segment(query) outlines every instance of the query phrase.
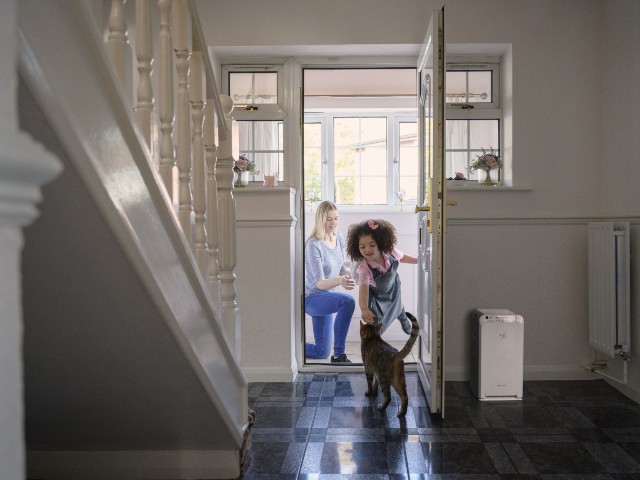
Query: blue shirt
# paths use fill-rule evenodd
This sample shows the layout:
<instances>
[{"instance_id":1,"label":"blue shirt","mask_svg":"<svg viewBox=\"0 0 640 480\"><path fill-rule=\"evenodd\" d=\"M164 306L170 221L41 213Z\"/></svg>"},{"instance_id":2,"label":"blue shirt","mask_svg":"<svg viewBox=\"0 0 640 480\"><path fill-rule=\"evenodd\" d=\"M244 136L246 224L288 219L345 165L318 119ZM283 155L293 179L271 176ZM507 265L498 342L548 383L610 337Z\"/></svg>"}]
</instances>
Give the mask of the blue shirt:
<instances>
[{"instance_id":1,"label":"blue shirt","mask_svg":"<svg viewBox=\"0 0 640 480\"><path fill-rule=\"evenodd\" d=\"M337 241L335 248L331 248L323 241L313 237L308 240L305 247L305 296L314 293L326 291L318 288L317 285L318 280L336 278L342 273L345 260L344 251L345 246L344 239L339 232L336 236Z\"/></svg>"}]
</instances>

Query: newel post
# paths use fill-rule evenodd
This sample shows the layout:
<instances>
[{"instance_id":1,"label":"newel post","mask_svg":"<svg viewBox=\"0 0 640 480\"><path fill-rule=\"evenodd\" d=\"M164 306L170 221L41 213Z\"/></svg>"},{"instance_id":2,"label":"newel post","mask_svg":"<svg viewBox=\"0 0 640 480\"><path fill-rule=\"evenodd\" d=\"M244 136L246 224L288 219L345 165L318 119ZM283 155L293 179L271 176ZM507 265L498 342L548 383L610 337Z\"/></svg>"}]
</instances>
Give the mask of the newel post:
<instances>
[{"instance_id":1,"label":"newel post","mask_svg":"<svg viewBox=\"0 0 640 480\"><path fill-rule=\"evenodd\" d=\"M37 204L43 199L39 187L54 178L62 169L62 165L54 155L19 129L17 92L18 88L18 0L2 1L0 20L0 81L4 93L0 97L0 280L3 284L0 288L0 428L0 468L3 480L21 480L26 478L26 464L24 422L24 405L23 336L24 332L21 257L24 244L23 228L32 223L38 214Z\"/></svg>"}]
</instances>

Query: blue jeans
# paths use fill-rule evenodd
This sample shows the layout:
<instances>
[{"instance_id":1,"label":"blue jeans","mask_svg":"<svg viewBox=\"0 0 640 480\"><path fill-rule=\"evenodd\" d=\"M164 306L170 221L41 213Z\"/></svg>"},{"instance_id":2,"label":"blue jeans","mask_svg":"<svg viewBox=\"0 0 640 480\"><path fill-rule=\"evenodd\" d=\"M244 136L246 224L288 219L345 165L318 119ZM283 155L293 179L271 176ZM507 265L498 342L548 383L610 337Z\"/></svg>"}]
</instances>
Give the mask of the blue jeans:
<instances>
[{"instance_id":1,"label":"blue jeans","mask_svg":"<svg viewBox=\"0 0 640 480\"><path fill-rule=\"evenodd\" d=\"M305 343L305 358L318 359L326 359L329 355L333 328L334 346L334 356L345 354L345 342L349 327L355 307L355 301L351 295L339 292L329 291L313 293L305 297L305 313L311 316L315 341L315 344ZM332 317L336 312L335 321Z\"/></svg>"}]
</instances>

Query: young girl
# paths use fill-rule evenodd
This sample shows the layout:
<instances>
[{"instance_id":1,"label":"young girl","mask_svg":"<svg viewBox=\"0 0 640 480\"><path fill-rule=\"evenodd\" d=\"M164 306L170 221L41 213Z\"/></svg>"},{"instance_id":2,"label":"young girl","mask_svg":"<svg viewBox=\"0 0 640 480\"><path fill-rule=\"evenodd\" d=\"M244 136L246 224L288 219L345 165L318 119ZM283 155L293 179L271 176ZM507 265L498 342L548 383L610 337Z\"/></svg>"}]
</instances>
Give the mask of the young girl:
<instances>
[{"instance_id":1,"label":"young girl","mask_svg":"<svg viewBox=\"0 0 640 480\"><path fill-rule=\"evenodd\" d=\"M382 324L381 333L385 331L394 319L398 318L405 333L411 334L411 325L405 313L401 298L401 282L397 270L399 263L417 264L417 258L404 254L395 247L397 241L395 227L389 222L385 220L367 220L350 226L348 230L346 251L352 260L360 262L356 270L356 279L359 284L359 304L362 314L362 320L368 323Z\"/></svg>"}]
</instances>

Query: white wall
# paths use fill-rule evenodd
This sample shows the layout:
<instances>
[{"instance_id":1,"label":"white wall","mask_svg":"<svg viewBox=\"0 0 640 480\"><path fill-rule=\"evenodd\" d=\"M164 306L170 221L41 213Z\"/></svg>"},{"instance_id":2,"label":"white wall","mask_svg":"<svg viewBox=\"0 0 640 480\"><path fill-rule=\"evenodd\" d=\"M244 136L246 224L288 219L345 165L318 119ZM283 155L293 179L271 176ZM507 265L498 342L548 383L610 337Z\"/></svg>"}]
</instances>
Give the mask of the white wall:
<instances>
[{"instance_id":1,"label":"white wall","mask_svg":"<svg viewBox=\"0 0 640 480\"><path fill-rule=\"evenodd\" d=\"M640 207L640 194L638 188L640 177L638 154L640 150L640 97L634 93L640 84L640 28L640 2L633 0L609 0L604 3L603 14L604 27L602 64L602 150L598 159L602 175L599 180L603 195L599 208L604 215L625 217L630 216L635 219L631 235L631 277L632 297L631 302L632 358L636 359L640 348L640 330L638 326L640 317L640 227L637 220ZM637 361L630 361L628 365L628 386L621 389L640 402L640 367ZM621 359L612 362L618 378L621 378Z\"/></svg>"},{"instance_id":2,"label":"white wall","mask_svg":"<svg viewBox=\"0 0 640 480\"><path fill-rule=\"evenodd\" d=\"M211 3L236 19L250 13L264 22L265 28L246 29L238 36L235 23L212 18L207 35L216 45L261 46L260 52L284 45L334 45L335 56L339 56L343 45L420 44L430 12L445 5L446 44L510 44L512 56L512 137L513 190L451 191L449 197L459 202L451 211L446 254L446 308L445 357L449 378L465 378L468 371L468 311L479 306L511 309L525 316L525 378L580 378L591 353L587 340L586 223L615 216L638 225L640 165L638 161L638 99L631 93L638 87L638 46L639 2L632 0L447 0L408 0L400 3L362 0L321 2L281 0L272 2L220 0ZM639 292L635 288L632 318L637 322ZM631 376L640 393L640 370ZM636 261L631 278L637 278L639 269ZM300 162L297 152L290 161Z\"/></svg>"}]
</instances>

